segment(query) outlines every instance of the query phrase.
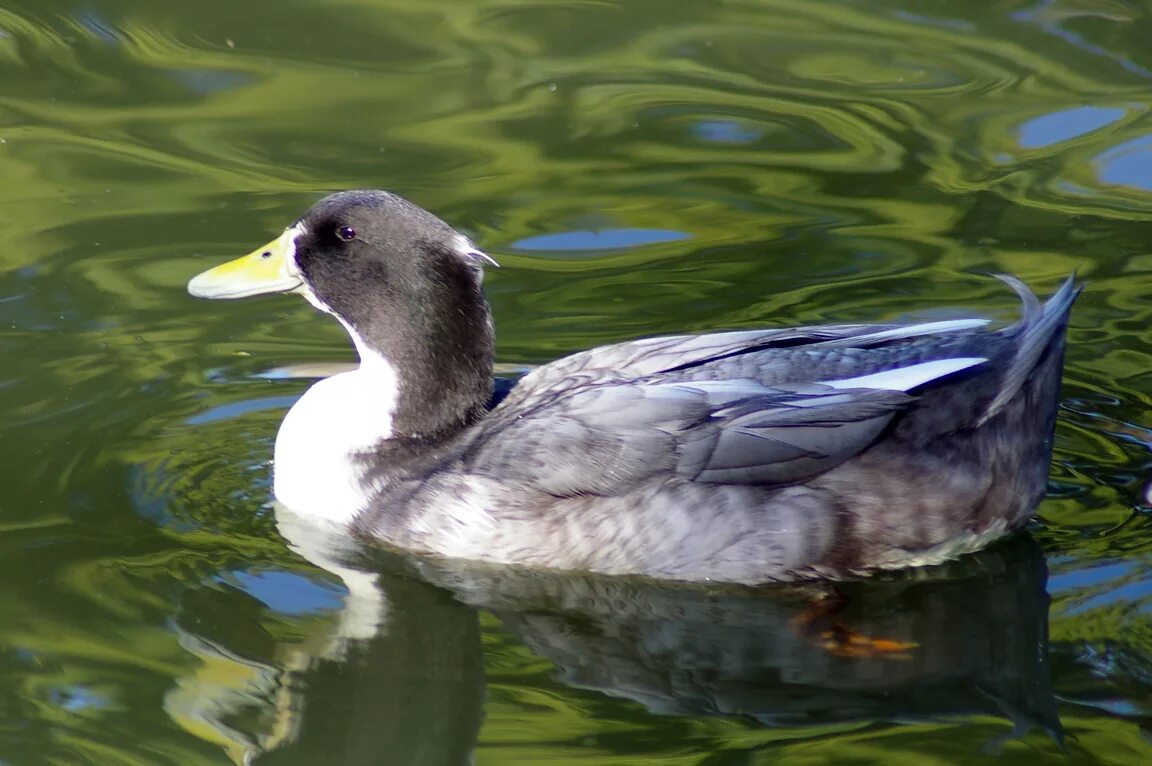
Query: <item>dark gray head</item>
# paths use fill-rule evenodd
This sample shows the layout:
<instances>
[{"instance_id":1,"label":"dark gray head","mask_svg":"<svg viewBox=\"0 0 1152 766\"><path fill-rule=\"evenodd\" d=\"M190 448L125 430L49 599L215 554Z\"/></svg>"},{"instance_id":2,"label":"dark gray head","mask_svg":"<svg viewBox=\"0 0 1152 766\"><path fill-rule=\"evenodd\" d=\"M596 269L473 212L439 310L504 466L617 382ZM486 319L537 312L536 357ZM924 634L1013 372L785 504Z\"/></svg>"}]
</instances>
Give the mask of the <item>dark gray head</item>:
<instances>
[{"instance_id":1,"label":"dark gray head","mask_svg":"<svg viewBox=\"0 0 1152 766\"><path fill-rule=\"evenodd\" d=\"M393 424L396 435L432 438L448 435L481 416L490 396L493 335L488 307L481 288L483 262L492 262L463 236L435 216L392 193L374 190L342 192L323 198L278 239L240 259L201 274L190 282L189 291L201 297L230 298L269 292L301 292L314 306L337 317L351 334L365 365L380 357L394 369L400 386Z\"/></svg>"}]
</instances>

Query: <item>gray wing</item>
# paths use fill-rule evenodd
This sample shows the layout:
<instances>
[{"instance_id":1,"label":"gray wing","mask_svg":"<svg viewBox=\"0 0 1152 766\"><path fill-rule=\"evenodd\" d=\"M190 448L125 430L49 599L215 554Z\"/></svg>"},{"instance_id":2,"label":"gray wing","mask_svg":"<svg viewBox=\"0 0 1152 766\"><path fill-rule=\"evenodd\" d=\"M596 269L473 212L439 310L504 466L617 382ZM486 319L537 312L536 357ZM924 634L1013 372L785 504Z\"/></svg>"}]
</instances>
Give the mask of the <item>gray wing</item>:
<instances>
[{"instance_id":1,"label":"gray wing","mask_svg":"<svg viewBox=\"0 0 1152 766\"><path fill-rule=\"evenodd\" d=\"M992 371L969 397L980 415L973 424L965 413L940 424L929 417L931 428L957 428L980 423L1016 394L1042 353L1053 344L1079 289L1071 278L1043 307L1025 287L1009 280L1026 302L1022 322L996 333L977 332L988 320L962 319L906 325L844 325L654 338L602 347L554 362L531 372L489 416L459 454L465 470L520 482L558 496L621 493L653 477L679 476L693 481L737 484L782 485L804 481L830 469L868 448L895 416L916 399L905 392L979 364ZM769 369L778 362L785 374Z\"/></svg>"},{"instance_id":2,"label":"gray wing","mask_svg":"<svg viewBox=\"0 0 1152 766\"><path fill-rule=\"evenodd\" d=\"M973 357L936 360L847 379L820 377L801 383L766 379L756 367L774 354L802 353L811 372L824 359L837 358L841 345L865 345L968 331L986 325L986 320L973 319L908 325L847 325L655 338L602 347L551 363L530 373L488 417L462 452L463 470L523 483L557 496L621 493L655 476L677 476L694 481L737 484L782 485L800 482L826 471L867 448L896 414L915 400L904 391L987 360ZM743 368L735 357L758 360L750 367L760 380L745 376L724 379ZM698 379L697 371L720 379Z\"/></svg>"},{"instance_id":3,"label":"gray wing","mask_svg":"<svg viewBox=\"0 0 1152 766\"><path fill-rule=\"evenodd\" d=\"M597 382L634 381L654 375L708 365L738 355L754 357L773 349L793 349L804 347L829 351L847 346L863 346L983 328L989 321L982 319L963 319L907 325L887 324L834 325L657 337L604 346L571 355L535 369L523 378L510 393L502 406L521 407L543 397L551 397L561 391L582 387Z\"/></svg>"},{"instance_id":4,"label":"gray wing","mask_svg":"<svg viewBox=\"0 0 1152 766\"><path fill-rule=\"evenodd\" d=\"M901 391L877 389L839 389L817 384L786 388L769 388L748 379L711 383L649 383L603 384L538 400L530 409L515 408L489 420L481 436L463 454L463 466L468 472L496 476L503 481L517 481L556 496L621 493L655 476L677 476L694 481L769 485L795 483L824 472L868 447L893 416L915 400Z\"/></svg>"}]
</instances>

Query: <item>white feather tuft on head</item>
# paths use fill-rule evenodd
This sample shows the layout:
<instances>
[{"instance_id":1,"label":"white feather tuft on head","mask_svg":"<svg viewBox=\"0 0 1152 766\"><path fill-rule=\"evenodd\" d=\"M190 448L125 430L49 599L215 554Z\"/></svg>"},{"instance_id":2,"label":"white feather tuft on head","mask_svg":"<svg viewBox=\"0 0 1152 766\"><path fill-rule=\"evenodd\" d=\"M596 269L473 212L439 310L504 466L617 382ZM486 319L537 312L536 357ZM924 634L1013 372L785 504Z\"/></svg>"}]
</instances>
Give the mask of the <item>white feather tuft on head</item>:
<instances>
[{"instance_id":1,"label":"white feather tuft on head","mask_svg":"<svg viewBox=\"0 0 1152 766\"><path fill-rule=\"evenodd\" d=\"M499 264L490 256L484 252L476 248L467 238L460 236L457 242L457 249L462 255L479 260L486 264L499 269Z\"/></svg>"}]
</instances>

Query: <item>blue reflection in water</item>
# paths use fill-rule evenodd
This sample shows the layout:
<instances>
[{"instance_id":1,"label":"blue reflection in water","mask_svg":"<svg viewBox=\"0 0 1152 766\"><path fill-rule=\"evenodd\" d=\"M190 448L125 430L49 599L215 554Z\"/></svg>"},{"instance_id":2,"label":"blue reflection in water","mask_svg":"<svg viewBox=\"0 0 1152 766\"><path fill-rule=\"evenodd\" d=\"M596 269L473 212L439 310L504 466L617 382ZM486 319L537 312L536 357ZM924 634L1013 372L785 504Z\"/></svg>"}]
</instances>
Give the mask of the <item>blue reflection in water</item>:
<instances>
[{"instance_id":1,"label":"blue reflection in water","mask_svg":"<svg viewBox=\"0 0 1152 766\"><path fill-rule=\"evenodd\" d=\"M609 229L573 231L542 235L523 239L513 243L512 247L519 250L570 251L606 250L624 249L642 245L683 240L691 238L690 234L674 230L635 228L609 228Z\"/></svg>"},{"instance_id":2,"label":"blue reflection in water","mask_svg":"<svg viewBox=\"0 0 1152 766\"><path fill-rule=\"evenodd\" d=\"M1087 568L1053 573L1049 576L1048 585L1049 591L1054 593L1096 587L1114 580L1126 574L1130 567L1126 563L1118 562ZM1054 568L1062 565L1075 564L1074 560L1067 557L1051 557L1048 564Z\"/></svg>"},{"instance_id":3,"label":"blue reflection in water","mask_svg":"<svg viewBox=\"0 0 1152 766\"><path fill-rule=\"evenodd\" d=\"M286 396L263 397L232 402L212 408L187 418L185 422L190 425L200 425L213 422L231 420L247 414L264 410L277 409L286 410L292 406L300 395Z\"/></svg>"},{"instance_id":4,"label":"blue reflection in water","mask_svg":"<svg viewBox=\"0 0 1152 766\"><path fill-rule=\"evenodd\" d=\"M1099 155L1096 161L1099 179L1106 184L1128 186L1152 192L1152 134L1150 134L1121 144Z\"/></svg>"},{"instance_id":5,"label":"blue reflection in water","mask_svg":"<svg viewBox=\"0 0 1152 766\"><path fill-rule=\"evenodd\" d=\"M1152 595L1152 581L1142 579L1130 582L1113 585L1105 592L1096 594L1079 602L1074 606L1065 610L1062 616L1069 618L1099 609L1103 609L1116 604L1139 605Z\"/></svg>"},{"instance_id":6,"label":"blue reflection in water","mask_svg":"<svg viewBox=\"0 0 1152 766\"><path fill-rule=\"evenodd\" d=\"M1072 139L1102 128L1123 118L1127 113L1125 109L1117 107L1112 108L1083 106L1043 115L1024 122L1019 129L1019 143L1023 148L1032 149L1041 148Z\"/></svg>"},{"instance_id":7,"label":"blue reflection in water","mask_svg":"<svg viewBox=\"0 0 1152 766\"><path fill-rule=\"evenodd\" d=\"M1084 36L1064 28L1061 24L1068 18L1074 19L1079 15L1098 15L1117 23L1130 23L1137 20L1118 9L1116 14L1094 13L1086 9L1080 14L1065 11L1057 0L1041 0L1034 7L1010 13L1009 17L1016 21L1032 25L1092 55L1112 61L1126 70L1145 77L1152 78L1152 72L1124 56L1122 51L1110 49L1091 42Z\"/></svg>"},{"instance_id":8,"label":"blue reflection in water","mask_svg":"<svg viewBox=\"0 0 1152 766\"><path fill-rule=\"evenodd\" d=\"M119 45L121 41L120 35L113 24L93 13L81 13L76 18L77 24L94 35L98 39L110 45Z\"/></svg>"},{"instance_id":9,"label":"blue reflection in water","mask_svg":"<svg viewBox=\"0 0 1152 766\"><path fill-rule=\"evenodd\" d=\"M758 140L764 135L763 130L733 120L720 119L697 120L692 129L698 138L714 143L735 144L748 144Z\"/></svg>"},{"instance_id":10,"label":"blue reflection in water","mask_svg":"<svg viewBox=\"0 0 1152 766\"><path fill-rule=\"evenodd\" d=\"M250 74L242 72L222 70L186 70L172 69L166 71L171 77L185 86L188 90L201 95L209 95L242 88L255 82L257 78Z\"/></svg>"},{"instance_id":11,"label":"blue reflection in water","mask_svg":"<svg viewBox=\"0 0 1152 766\"><path fill-rule=\"evenodd\" d=\"M263 571L253 572L238 570L230 572L219 580L240 588L273 610L282 614L301 615L338 609L343 603L345 592L342 588L316 581L296 573L280 571Z\"/></svg>"},{"instance_id":12,"label":"blue reflection in water","mask_svg":"<svg viewBox=\"0 0 1152 766\"><path fill-rule=\"evenodd\" d=\"M1134 562L1116 561L1089 568L1063 572L1050 576L1048 587L1051 593L1079 594L1063 611L1063 617L1071 617L1114 604L1124 602L1135 605L1142 604L1152 595L1152 581L1140 577L1142 570Z\"/></svg>"},{"instance_id":13,"label":"blue reflection in water","mask_svg":"<svg viewBox=\"0 0 1152 766\"><path fill-rule=\"evenodd\" d=\"M82 685L73 686L51 689L50 696L51 701L59 707L70 712L79 712L89 709L107 707L108 702L104 695L98 693Z\"/></svg>"}]
</instances>

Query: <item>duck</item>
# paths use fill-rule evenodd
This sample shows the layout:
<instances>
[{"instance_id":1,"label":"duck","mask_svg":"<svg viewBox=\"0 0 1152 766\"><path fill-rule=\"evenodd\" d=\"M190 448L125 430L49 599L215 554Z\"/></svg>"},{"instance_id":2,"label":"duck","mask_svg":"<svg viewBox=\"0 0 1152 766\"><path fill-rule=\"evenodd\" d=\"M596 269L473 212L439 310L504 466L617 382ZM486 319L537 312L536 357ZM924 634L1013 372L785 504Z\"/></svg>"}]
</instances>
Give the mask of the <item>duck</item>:
<instances>
[{"instance_id":1,"label":"duck","mask_svg":"<svg viewBox=\"0 0 1152 766\"><path fill-rule=\"evenodd\" d=\"M357 368L317 381L293 404L278 429L273 454L273 495L290 512L375 545L419 555L499 565L693 582L742 584L859 578L883 571L938 563L978 549L1025 526L1045 492L1058 406L1068 319L1081 285L1070 275L1045 303L1015 277L1000 275L1023 303L1019 321L996 329L979 316L923 322L778 327L644 338L593 348L533 368L492 407L494 327L482 280L495 261L442 219L394 193L355 189L325 196L270 243L191 278L187 291L199 298L234 299L269 293L296 293L343 325L360 359Z\"/></svg>"}]
</instances>

